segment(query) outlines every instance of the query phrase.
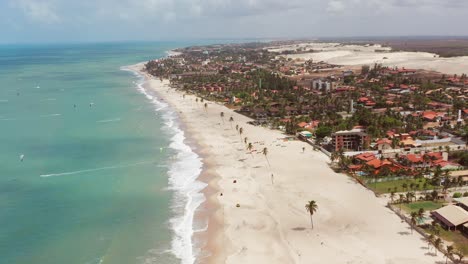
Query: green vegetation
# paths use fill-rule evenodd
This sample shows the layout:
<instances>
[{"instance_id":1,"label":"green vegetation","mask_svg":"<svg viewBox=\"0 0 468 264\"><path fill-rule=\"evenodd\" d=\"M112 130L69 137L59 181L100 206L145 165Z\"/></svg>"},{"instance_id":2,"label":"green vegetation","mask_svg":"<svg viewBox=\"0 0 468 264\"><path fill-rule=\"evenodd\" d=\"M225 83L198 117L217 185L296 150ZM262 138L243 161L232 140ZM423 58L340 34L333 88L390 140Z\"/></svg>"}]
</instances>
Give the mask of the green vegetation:
<instances>
[{"instance_id":1,"label":"green vegetation","mask_svg":"<svg viewBox=\"0 0 468 264\"><path fill-rule=\"evenodd\" d=\"M436 232L435 233L438 233L438 236L442 238L443 240L447 241L452 242L455 248L461 252L466 256L468 256L468 240L463 234L458 231L449 231L444 229L440 227L438 227ZM434 232L435 231L430 231L430 233L434 234Z\"/></svg>"},{"instance_id":2,"label":"green vegetation","mask_svg":"<svg viewBox=\"0 0 468 264\"><path fill-rule=\"evenodd\" d=\"M409 213L413 212L418 211L422 208L425 211L431 211L436 210L444 206L444 204L440 202L428 201L420 201L416 202L405 204L402 205L402 209Z\"/></svg>"},{"instance_id":3,"label":"green vegetation","mask_svg":"<svg viewBox=\"0 0 468 264\"><path fill-rule=\"evenodd\" d=\"M367 178L367 183L368 187L372 189L375 192L379 194L394 192L420 191L428 190L432 190L436 187L432 183L425 178L411 179L405 179L389 181L378 182L374 183L374 178Z\"/></svg>"}]
</instances>

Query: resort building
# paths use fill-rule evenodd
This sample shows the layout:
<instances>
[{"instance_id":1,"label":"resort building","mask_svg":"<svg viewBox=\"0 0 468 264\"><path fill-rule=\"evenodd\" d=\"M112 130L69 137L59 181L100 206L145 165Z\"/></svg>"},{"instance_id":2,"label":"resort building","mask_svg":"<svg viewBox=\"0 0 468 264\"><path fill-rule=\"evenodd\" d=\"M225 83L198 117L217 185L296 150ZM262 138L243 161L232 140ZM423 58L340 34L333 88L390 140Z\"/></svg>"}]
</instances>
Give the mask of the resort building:
<instances>
[{"instance_id":1,"label":"resort building","mask_svg":"<svg viewBox=\"0 0 468 264\"><path fill-rule=\"evenodd\" d=\"M363 129L351 129L353 130L338 131L332 134L332 144L335 151L339 151L341 149L358 151L366 149L370 143L370 136L366 133L365 133Z\"/></svg>"},{"instance_id":2,"label":"resort building","mask_svg":"<svg viewBox=\"0 0 468 264\"><path fill-rule=\"evenodd\" d=\"M457 205L461 207L467 211L468 213L468 197L463 197L461 198L456 198L455 200L457 201Z\"/></svg>"},{"instance_id":3,"label":"resort building","mask_svg":"<svg viewBox=\"0 0 468 264\"><path fill-rule=\"evenodd\" d=\"M468 211L459 206L453 205L448 205L432 212L431 214L434 219L440 222L443 227L449 230L461 229L465 228L464 225L468 224Z\"/></svg>"},{"instance_id":4,"label":"resort building","mask_svg":"<svg viewBox=\"0 0 468 264\"><path fill-rule=\"evenodd\" d=\"M334 89L334 82L333 82L326 80L321 79L317 79L312 81L312 85L313 89L319 90L323 90L327 92L329 92Z\"/></svg>"}]
</instances>

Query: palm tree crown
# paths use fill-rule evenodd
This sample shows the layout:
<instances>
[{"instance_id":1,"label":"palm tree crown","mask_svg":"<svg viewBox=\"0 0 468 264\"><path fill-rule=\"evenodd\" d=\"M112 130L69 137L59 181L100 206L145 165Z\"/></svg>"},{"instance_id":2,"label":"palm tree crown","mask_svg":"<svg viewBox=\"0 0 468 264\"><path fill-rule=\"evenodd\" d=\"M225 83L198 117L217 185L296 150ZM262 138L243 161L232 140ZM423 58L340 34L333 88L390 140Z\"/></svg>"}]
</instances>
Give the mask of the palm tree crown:
<instances>
[{"instance_id":1,"label":"palm tree crown","mask_svg":"<svg viewBox=\"0 0 468 264\"><path fill-rule=\"evenodd\" d=\"M308 202L307 202L305 206L305 207L308 213L309 212L311 220L311 225L313 230L313 221L312 217L314 213L318 210L318 206L316 202L317 201L312 200Z\"/></svg>"}]
</instances>

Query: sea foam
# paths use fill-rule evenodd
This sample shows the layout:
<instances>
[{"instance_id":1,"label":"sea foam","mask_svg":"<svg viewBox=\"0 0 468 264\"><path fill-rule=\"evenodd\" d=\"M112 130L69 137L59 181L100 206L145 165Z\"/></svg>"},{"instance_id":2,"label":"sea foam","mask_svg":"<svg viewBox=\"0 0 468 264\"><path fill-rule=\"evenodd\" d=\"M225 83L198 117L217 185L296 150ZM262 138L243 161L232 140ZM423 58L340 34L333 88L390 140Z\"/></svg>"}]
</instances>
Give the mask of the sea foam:
<instances>
[{"instance_id":1,"label":"sea foam","mask_svg":"<svg viewBox=\"0 0 468 264\"><path fill-rule=\"evenodd\" d=\"M196 210L206 199L201 191L208 185L197 180L202 170L202 162L200 157L184 142L186 138L184 131L180 128L177 114L167 103L160 101L148 91L144 87L144 78L136 72L133 73L141 79L136 83L137 89L149 100L154 104L155 110L164 119L164 127L161 128L171 136L170 148L176 151L176 157L169 166L168 175L169 189L174 192L172 207L174 216L170 221L170 226L174 233L171 245L171 253L181 260L181 264L194 264L199 250L194 249L192 238L194 231L194 217Z\"/></svg>"}]
</instances>

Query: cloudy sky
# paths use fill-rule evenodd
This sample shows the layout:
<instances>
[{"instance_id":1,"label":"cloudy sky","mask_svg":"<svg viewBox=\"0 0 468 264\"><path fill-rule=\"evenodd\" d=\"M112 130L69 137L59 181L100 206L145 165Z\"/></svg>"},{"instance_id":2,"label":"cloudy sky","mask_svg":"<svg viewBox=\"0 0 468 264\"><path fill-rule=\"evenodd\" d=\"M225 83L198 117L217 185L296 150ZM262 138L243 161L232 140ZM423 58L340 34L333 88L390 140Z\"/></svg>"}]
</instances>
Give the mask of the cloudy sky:
<instances>
[{"instance_id":1,"label":"cloudy sky","mask_svg":"<svg viewBox=\"0 0 468 264\"><path fill-rule=\"evenodd\" d=\"M392 36L415 35L468 35L468 0L0 0L0 43L35 42L115 41L120 40L170 40L220 38L284 38L342 36Z\"/></svg>"}]
</instances>

